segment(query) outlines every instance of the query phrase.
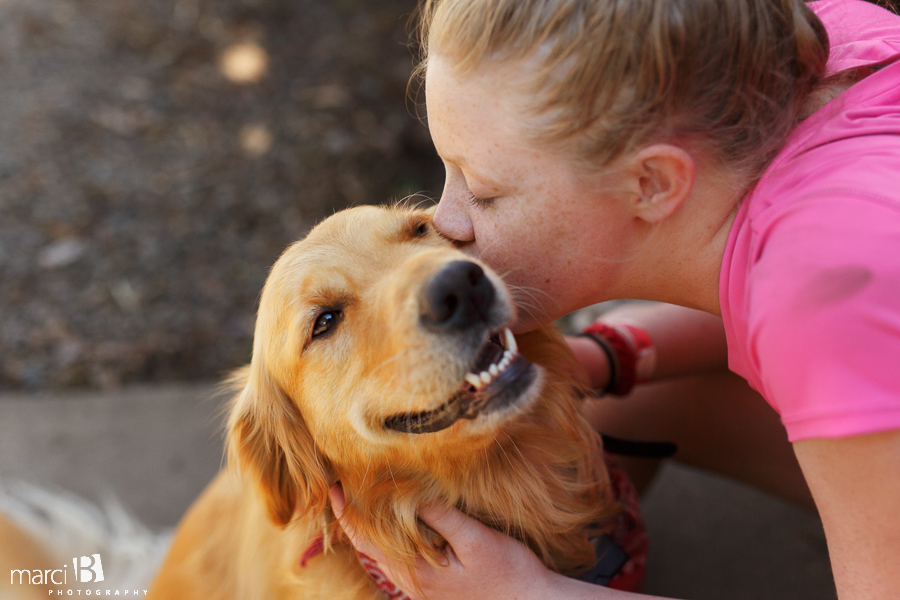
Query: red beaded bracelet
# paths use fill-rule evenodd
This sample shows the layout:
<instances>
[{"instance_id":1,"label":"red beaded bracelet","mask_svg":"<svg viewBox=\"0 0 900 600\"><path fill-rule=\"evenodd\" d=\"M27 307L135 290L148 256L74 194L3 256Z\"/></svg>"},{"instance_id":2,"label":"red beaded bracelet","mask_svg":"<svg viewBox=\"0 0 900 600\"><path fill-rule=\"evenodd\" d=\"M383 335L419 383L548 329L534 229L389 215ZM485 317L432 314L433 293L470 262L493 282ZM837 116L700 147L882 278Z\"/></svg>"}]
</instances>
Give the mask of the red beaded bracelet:
<instances>
[{"instance_id":1,"label":"red beaded bracelet","mask_svg":"<svg viewBox=\"0 0 900 600\"><path fill-rule=\"evenodd\" d=\"M656 348L646 331L636 324L625 322L621 322L611 325L599 322L595 322L583 330L582 335L595 341L606 355L610 366L610 381L602 393L620 396L629 395L635 384L649 380L652 376L656 363Z\"/></svg>"}]
</instances>

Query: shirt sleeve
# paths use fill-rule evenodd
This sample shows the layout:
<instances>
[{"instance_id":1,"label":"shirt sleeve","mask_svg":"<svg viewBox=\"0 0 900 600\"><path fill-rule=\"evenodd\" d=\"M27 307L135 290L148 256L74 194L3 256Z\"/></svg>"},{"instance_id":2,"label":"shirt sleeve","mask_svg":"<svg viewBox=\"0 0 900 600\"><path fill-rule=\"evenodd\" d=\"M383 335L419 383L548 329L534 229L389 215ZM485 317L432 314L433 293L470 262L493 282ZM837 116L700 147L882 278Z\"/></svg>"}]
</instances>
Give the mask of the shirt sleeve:
<instances>
[{"instance_id":1,"label":"shirt sleeve","mask_svg":"<svg viewBox=\"0 0 900 600\"><path fill-rule=\"evenodd\" d=\"M839 191L823 191L798 202L771 222L751 273L748 315L750 360L754 363L764 387L761 391L780 414L790 440L840 437L900 429L900 201L854 195Z\"/></svg>"}]
</instances>

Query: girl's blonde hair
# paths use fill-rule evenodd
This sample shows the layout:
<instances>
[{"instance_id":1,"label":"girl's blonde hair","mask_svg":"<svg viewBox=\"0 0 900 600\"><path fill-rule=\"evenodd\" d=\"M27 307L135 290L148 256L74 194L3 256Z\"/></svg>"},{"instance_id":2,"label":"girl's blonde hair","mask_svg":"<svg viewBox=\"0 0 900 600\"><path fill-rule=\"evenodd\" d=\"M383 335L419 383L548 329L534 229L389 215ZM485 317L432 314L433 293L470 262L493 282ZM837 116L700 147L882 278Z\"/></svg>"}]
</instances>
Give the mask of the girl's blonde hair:
<instances>
[{"instance_id":1,"label":"girl's blonde hair","mask_svg":"<svg viewBox=\"0 0 900 600\"><path fill-rule=\"evenodd\" d=\"M593 167L600 167L643 144L659 141L682 141L733 168L754 176L770 161L797 122L805 99L822 79L829 50L825 27L802 0L421 0L419 8L419 39L422 55L417 74L423 76L429 52L449 60L456 75L466 76L485 64L518 60L529 65L526 93L533 100L528 131L534 140L560 145Z\"/></svg>"}]
</instances>

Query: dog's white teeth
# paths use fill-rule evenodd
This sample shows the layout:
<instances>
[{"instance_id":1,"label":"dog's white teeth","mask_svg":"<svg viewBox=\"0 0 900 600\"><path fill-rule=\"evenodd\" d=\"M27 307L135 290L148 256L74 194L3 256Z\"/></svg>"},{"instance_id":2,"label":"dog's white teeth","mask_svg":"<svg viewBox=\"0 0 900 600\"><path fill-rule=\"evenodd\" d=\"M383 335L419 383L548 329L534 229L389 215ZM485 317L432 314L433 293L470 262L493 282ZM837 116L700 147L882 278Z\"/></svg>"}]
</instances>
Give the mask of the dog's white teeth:
<instances>
[{"instance_id":1,"label":"dog's white teeth","mask_svg":"<svg viewBox=\"0 0 900 600\"><path fill-rule=\"evenodd\" d=\"M505 336L506 346L507 350L515 354L518 350L515 338L509 328L505 328L504 332Z\"/></svg>"},{"instance_id":2,"label":"dog's white teeth","mask_svg":"<svg viewBox=\"0 0 900 600\"><path fill-rule=\"evenodd\" d=\"M479 374L469 373L465 374L465 381L472 385L475 389L479 391L488 385L511 365L518 357L517 349L515 347L515 341L510 331L507 329L504 337L513 344L513 348L504 351L497 362L487 367L485 371L480 372Z\"/></svg>"},{"instance_id":3,"label":"dog's white teeth","mask_svg":"<svg viewBox=\"0 0 900 600\"><path fill-rule=\"evenodd\" d=\"M480 389L482 385L482 382L480 377L476 375L468 372L465 376L465 380L472 385L477 389Z\"/></svg>"}]
</instances>

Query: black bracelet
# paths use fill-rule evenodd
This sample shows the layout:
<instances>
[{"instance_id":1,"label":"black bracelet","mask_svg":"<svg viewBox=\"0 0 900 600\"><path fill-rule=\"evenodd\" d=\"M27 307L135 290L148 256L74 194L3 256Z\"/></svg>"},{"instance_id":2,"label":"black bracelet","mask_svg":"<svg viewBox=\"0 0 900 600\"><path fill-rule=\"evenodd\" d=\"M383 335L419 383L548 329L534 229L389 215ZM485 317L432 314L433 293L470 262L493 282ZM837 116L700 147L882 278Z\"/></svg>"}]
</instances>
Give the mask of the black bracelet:
<instances>
[{"instance_id":1,"label":"black bracelet","mask_svg":"<svg viewBox=\"0 0 900 600\"><path fill-rule=\"evenodd\" d=\"M600 433L603 443L603 451L609 453L624 456L660 459L672 457L677 451L677 445L672 442L659 442L630 440L619 438Z\"/></svg>"},{"instance_id":2,"label":"black bracelet","mask_svg":"<svg viewBox=\"0 0 900 600\"><path fill-rule=\"evenodd\" d=\"M618 380L621 369L618 363L618 358L617 354L606 339L601 336L595 335L591 333L581 333L576 337L584 337L593 340L601 349L607 357L610 370L610 374L609 381L604 389L600 390L600 396L605 396L614 388Z\"/></svg>"}]
</instances>

